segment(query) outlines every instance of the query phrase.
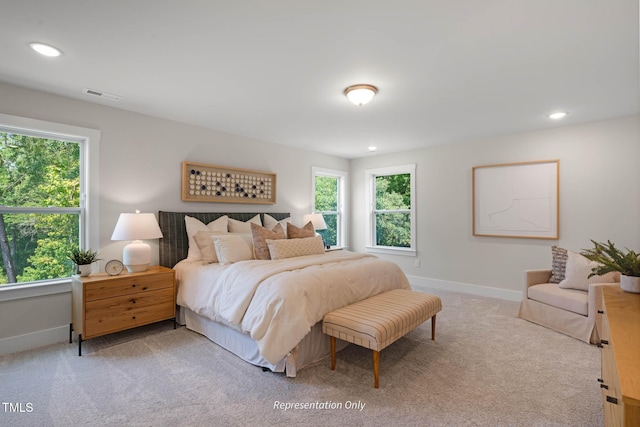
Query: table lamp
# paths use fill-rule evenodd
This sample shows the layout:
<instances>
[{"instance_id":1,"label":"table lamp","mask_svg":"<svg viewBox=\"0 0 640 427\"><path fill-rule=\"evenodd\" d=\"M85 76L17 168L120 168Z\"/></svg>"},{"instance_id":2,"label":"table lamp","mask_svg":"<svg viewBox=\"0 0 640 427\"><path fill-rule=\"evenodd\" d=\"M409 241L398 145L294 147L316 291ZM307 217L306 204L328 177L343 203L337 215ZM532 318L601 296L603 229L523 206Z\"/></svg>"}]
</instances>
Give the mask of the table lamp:
<instances>
[{"instance_id":1,"label":"table lamp","mask_svg":"<svg viewBox=\"0 0 640 427\"><path fill-rule=\"evenodd\" d=\"M121 213L114 230L111 240L132 240L132 242L125 246L123 250L123 263L129 272L141 272L146 271L151 261L151 249L149 245L141 240L148 239L155 239L164 237L163 236L154 213L141 213L138 209L135 213Z\"/></svg>"}]
</instances>

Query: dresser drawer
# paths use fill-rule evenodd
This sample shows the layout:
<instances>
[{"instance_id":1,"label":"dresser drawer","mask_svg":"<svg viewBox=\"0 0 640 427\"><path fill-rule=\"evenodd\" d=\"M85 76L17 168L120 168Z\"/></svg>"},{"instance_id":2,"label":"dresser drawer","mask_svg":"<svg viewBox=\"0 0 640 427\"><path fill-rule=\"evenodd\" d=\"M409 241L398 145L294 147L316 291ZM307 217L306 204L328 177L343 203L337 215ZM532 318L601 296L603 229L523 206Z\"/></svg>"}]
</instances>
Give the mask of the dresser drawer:
<instances>
[{"instance_id":1,"label":"dresser drawer","mask_svg":"<svg viewBox=\"0 0 640 427\"><path fill-rule=\"evenodd\" d=\"M106 281L99 281L92 283L85 283L84 290L85 302L120 296L153 291L166 288L173 288L173 284L174 278L172 272L167 274L136 276L117 278Z\"/></svg>"},{"instance_id":2,"label":"dresser drawer","mask_svg":"<svg viewBox=\"0 0 640 427\"><path fill-rule=\"evenodd\" d=\"M143 292L135 294L87 302L85 308L85 339L121 330L175 317L175 304L173 287L159 290Z\"/></svg>"}]
</instances>

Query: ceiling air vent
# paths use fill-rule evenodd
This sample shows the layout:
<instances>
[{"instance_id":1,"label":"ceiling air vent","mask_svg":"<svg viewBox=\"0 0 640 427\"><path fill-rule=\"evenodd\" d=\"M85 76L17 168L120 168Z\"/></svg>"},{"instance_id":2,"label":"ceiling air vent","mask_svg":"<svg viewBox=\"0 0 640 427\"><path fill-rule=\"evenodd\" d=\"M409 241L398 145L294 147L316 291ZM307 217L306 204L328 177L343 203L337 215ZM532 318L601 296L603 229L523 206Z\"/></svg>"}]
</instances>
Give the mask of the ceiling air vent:
<instances>
[{"instance_id":1,"label":"ceiling air vent","mask_svg":"<svg viewBox=\"0 0 640 427\"><path fill-rule=\"evenodd\" d=\"M83 93L93 96L94 96L114 101L119 101L122 97L117 95L104 92L92 89L87 88L83 88Z\"/></svg>"}]
</instances>

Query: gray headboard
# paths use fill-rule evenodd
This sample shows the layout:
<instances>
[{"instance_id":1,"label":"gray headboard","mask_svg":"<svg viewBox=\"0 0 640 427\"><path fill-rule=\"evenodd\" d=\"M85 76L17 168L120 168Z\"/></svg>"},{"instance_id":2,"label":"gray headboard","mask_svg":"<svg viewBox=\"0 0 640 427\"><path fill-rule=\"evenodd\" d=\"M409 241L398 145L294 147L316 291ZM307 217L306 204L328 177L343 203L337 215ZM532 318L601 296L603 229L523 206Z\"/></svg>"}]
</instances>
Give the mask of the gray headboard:
<instances>
[{"instance_id":1,"label":"gray headboard","mask_svg":"<svg viewBox=\"0 0 640 427\"><path fill-rule=\"evenodd\" d=\"M186 258L188 253L188 240L185 223L184 219L185 215L195 218L206 224L224 215L237 220L246 221L254 217L257 213L232 213L218 212L214 213L204 212L176 212L158 211L158 217L159 225L163 235L159 242L159 264L163 266L171 268L181 260ZM274 213L268 212L269 215L278 220L289 217L290 213ZM264 213L259 213L262 221L264 222Z\"/></svg>"}]
</instances>

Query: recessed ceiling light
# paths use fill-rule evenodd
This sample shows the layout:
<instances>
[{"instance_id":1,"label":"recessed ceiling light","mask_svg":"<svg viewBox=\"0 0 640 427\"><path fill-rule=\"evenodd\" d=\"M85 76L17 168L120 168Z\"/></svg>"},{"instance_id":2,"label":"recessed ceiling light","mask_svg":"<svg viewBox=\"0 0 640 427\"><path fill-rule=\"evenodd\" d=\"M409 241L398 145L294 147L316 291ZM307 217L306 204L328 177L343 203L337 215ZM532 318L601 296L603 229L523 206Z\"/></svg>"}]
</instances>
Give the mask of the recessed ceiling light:
<instances>
[{"instance_id":1,"label":"recessed ceiling light","mask_svg":"<svg viewBox=\"0 0 640 427\"><path fill-rule=\"evenodd\" d=\"M375 146L369 146L368 149L369 152L373 152L377 151L377 147Z\"/></svg>"},{"instance_id":2,"label":"recessed ceiling light","mask_svg":"<svg viewBox=\"0 0 640 427\"><path fill-rule=\"evenodd\" d=\"M556 120L564 118L568 113L566 112L556 112L548 115L549 118L552 119Z\"/></svg>"},{"instance_id":3,"label":"recessed ceiling light","mask_svg":"<svg viewBox=\"0 0 640 427\"><path fill-rule=\"evenodd\" d=\"M58 49L50 45L45 44L37 42L33 42L29 44L31 48L42 55L50 57L58 57L63 53Z\"/></svg>"},{"instance_id":4,"label":"recessed ceiling light","mask_svg":"<svg viewBox=\"0 0 640 427\"><path fill-rule=\"evenodd\" d=\"M378 90L375 86L367 84L359 84L357 85L349 86L344 90L344 94L354 105L361 106L367 103L376 95Z\"/></svg>"}]
</instances>

